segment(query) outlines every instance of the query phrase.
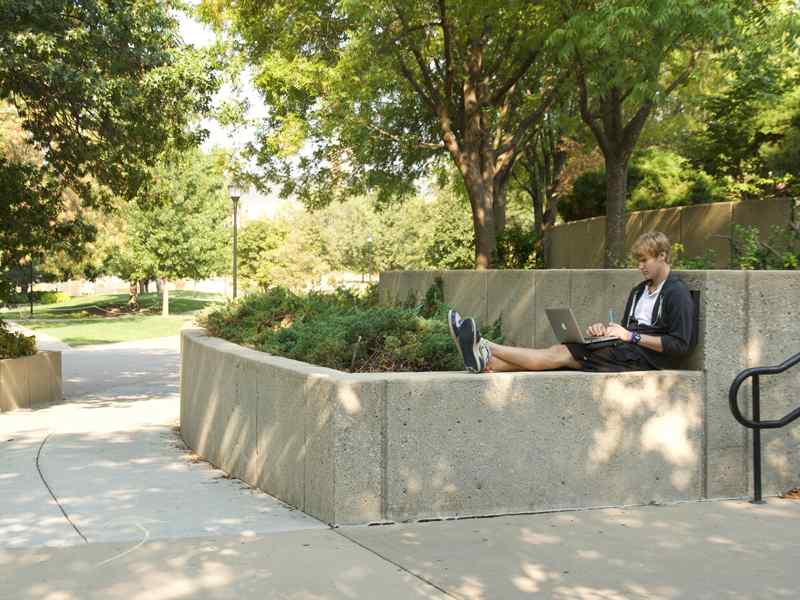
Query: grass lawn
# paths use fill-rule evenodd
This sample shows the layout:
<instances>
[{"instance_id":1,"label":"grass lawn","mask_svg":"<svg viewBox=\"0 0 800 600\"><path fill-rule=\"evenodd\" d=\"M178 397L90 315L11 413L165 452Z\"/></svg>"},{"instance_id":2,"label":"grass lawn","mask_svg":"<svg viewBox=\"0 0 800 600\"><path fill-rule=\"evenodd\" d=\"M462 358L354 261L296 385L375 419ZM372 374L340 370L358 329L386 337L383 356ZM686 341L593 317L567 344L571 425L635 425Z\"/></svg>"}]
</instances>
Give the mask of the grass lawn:
<instances>
[{"instance_id":1,"label":"grass lawn","mask_svg":"<svg viewBox=\"0 0 800 600\"><path fill-rule=\"evenodd\" d=\"M34 317L30 319L28 311L0 313L0 318L13 319L23 326L51 335L72 346L139 340L176 335L187 321L192 320L195 314L207 307L225 300L221 295L207 293L183 291L170 291L170 317L160 317L161 301L157 294L147 294L140 296L141 311L133 313L127 311L127 294L92 296L73 299L66 302L49 305L34 305Z\"/></svg>"}]
</instances>

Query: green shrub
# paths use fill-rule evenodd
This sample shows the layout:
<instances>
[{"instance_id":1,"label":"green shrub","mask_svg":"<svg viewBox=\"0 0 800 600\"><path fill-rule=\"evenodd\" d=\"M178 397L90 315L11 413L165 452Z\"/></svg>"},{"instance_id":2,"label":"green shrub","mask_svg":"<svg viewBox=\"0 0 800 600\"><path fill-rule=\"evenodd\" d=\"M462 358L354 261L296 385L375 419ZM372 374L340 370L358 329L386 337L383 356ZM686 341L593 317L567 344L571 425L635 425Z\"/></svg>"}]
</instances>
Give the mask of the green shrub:
<instances>
[{"instance_id":1,"label":"green shrub","mask_svg":"<svg viewBox=\"0 0 800 600\"><path fill-rule=\"evenodd\" d=\"M657 148L650 148L637 153L629 163L628 170L626 207L628 211L645 210L722 201L726 200L726 187L700 168L693 168L687 159L673 152ZM559 205L558 212L565 221L569 221L605 215L606 211L606 174L604 169L584 172L575 179L572 190Z\"/></svg>"},{"instance_id":2,"label":"green shrub","mask_svg":"<svg viewBox=\"0 0 800 600\"><path fill-rule=\"evenodd\" d=\"M733 262L735 267L747 270L769 269L782 270L796 270L800 261L800 236L795 230L788 227L773 226L768 241L762 241L758 227L735 224L734 229L734 253Z\"/></svg>"},{"instance_id":3,"label":"green shrub","mask_svg":"<svg viewBox=\"0 0 800 600\"><path fill-rule=\"evenodd\" d=\"M37 351L34 337L24 335L10 331L6 328L4 323L0 319L0 360L34 355Z\"/></svg>"},{"instance_id":4,"label":"green shrub","mask_svg":"<svg viewBox=\"0 0 800 600\"><path fill-rule=\"evenodd\" d=\"M344 371L358 372L462 370L463 364L449 334L446 318L448 307L442 302L441 283L431 287L422 302L410 301L401 306L383 306L378 304L375 292L362 296L347 292L295 294L282 288L274 288L265 293L250 295L238 302L217 309L201 318L201 323L213 335L269 353ZM489 339L499 340L500 321L483 333Z\"/></svg>"},{"instance_id":5,"label":"green shrub","mask_svg":"<svg viewBox=\"0 0 800 600\"><path fill-rule=\"evenodd\" d=\"M724 189L710 176L702 170L693 168L687 159L673 152L657 148L649 148L637 154L633 160L637 175L637 182L630 186L627 210L644 210L707 203L725 200Z\"/></svg>"},{"instance_id":6,"label":"green shrub","mask_svg":"<svg viewBox=\"0 0 800 600\"><path fill-rule=\"evenodd\" d=\"M704 255L700 257L687 257L685 254L685 246L681 243L672 243L672 251L671 266L676 269L681 270L706 270L715 268L717 253L714 249L707 249Z\"/></svg>"},{"instance_id":7,"label":"green shrub","mask_svg":"<svg viewBox=\"0 0 800 600\"><path fill-rule=\"evenodd\" d=\"M52 291L33 291L33 298L34 304L46 305L50 304L54 304L66 301L70 299L68 295L62 292ZM28 304L30 300L29 294L15 293L9 299L9 304Z\"/></svg>"}]
</instances>

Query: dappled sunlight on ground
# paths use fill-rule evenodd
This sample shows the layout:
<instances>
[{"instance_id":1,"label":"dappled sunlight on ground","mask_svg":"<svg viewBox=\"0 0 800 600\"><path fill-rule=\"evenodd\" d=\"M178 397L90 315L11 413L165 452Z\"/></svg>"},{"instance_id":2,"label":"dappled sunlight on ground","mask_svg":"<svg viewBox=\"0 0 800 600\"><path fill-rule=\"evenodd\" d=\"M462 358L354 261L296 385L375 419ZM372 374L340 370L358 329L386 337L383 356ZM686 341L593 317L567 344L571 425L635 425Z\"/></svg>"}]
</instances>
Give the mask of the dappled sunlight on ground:
<instances>
[{"instance_id":1,"label":"dappled sunlight on ground","mask_svg":"<svg viewBox=\"0 0 800 600\"><path fill-rule=\"evenodd\" d=\"M345 528L343 533L461 598L486 600L536 597L563 600L662 600L773 599L796 598L796 586L791 574L800 556L800 543L794 525L800 521L800 503L773 499L768 506L755 506L747 502L704 502L655 507L595 510L566 513L502 517L375 528Z\"/></svg>"},{"instance_id":2,"label":"dappled sunlight on ground","mask_svg":"<svg viewBox=\"0 0 800 600\"><path fill-rule=\"evenodd\" d=\"M149 600L174 600L204 598L239 600L243 598L269 598L295 600L336 600L348 598L378 598L389 600L444 600L448 596L329 530L289 532L270 536L193 538L176 541L155 540L140 544L97 544L67 549L0 550L0 597L18 600L36 600L62 598L78 600L107 600L114 598ZM12 572L14 577L13 588L9 576Z\"/></svg>"}]
</instances>

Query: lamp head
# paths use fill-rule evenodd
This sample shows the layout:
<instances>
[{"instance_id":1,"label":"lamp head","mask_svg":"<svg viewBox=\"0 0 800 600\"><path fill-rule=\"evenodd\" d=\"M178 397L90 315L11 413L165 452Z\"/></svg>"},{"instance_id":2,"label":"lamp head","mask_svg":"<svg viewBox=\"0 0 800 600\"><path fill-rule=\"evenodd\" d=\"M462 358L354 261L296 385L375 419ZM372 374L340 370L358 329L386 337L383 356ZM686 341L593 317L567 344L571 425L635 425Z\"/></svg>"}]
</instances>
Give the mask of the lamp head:
<instances>
[{"instance_id":1,"label":"lamp head","mask_svg":"<svg viewBox=\"0 0 800 600\"><path fill-rule=\"evenodd\" d=\"M237 201L242 195L242 189L235 183L231 183L228 187L229 195L232 200Z\"/></svg>"}]
</instances>

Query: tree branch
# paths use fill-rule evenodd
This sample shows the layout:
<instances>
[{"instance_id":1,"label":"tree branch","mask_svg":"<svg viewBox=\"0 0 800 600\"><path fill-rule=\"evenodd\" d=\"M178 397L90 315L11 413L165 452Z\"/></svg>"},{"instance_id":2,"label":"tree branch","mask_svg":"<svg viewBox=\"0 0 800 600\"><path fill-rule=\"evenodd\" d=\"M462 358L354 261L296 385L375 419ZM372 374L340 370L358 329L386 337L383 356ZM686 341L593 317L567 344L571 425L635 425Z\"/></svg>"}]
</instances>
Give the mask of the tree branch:
<instances>
[{"instance_id":1,"label":"tree branch","mask_svg":"<svg viewBox=\"0 0 800 600\"><path fill-rule=\"evenodd\" d=\"M497 149L495 155L497 159L509 151L514 151L520 144L520 143L531 127L538 121L542 119L545 113L555 99L558 93L560 85L567 76L563 74L554 84L552 88L542 102L538 109L529 114L520 124L510 142Z\"/></svg>"},{"instance_id":2,"label":"tree branch","mask_svg":"<svg viewBox=\"0 0 800 600\"><path fill-rule=\"evenodd\" d=\"M507 92L522 78L539 56L539 51L533 51L514 73L502 84L491 98L490 103L496 106L498 106Z\"/></svg>"},{"instance_id":3,"label":"tree branch","mask_svg":"<svg viewBox=\"0 0 800 600\"><path fill-rule=\"evenodd\" d=\"M579 95L579 107L582 119L593 133L605 156L607 155L610 148L608 139L602 128L597 124L598 116L590 111L589 107L588 94L584 71L579 57L576 66L576 73Z\"/></svg>"},{"instance_id":4,"label":"tree branch","mask_svg":"<svg viewBox=\"0 0 800 600\"><path fill-rule=\"evenodd\" d=\"M433 114L437 114L437 105L433 98L428 96L405 63L400 55L397 58L399 67L402 74L416 92L424 101L428 106Z\"/></svg>"},{"instance_id":5,"label":"tree branch","mask_svg":"<svg viewBox=\"0 0 800 600\"><path fill-rule=\"evenodd\" d=\"M440 23L443 34L443 39L445 63L445 91L448 98L452 94L454 82L454 68L452 56L452 51L451 28L446 12L446 7L445 0L439 0Z\"/></svg>"},{"instance_id":6,"label":"tree branch","mask_svg":"<svg viewBox=\"0 0 800 600\"><path fill-rule=\"evenodd\" d=\"M409 140L399 135L389 132L365 120L364 119L364 124L370 129L384 137L419 149L440 150L445 149L445 146L443 142L437 144L424 142L414 141Z\"/></svg>"},{"instance_id":7,"label":"tree branch","mask_svg":"<svg viewBox=\"0 0 800 600\"><path fill-rule=\"evenodd\" d=\"M431 99L438 105L441 101L438 92L419 49L415 44L411 43L408 48L414 56L419 68L423 80L426 86ZM397 5L393 6L404 31L406 34L411 30L401 10Z\"/></svg>"}]
</instances>

